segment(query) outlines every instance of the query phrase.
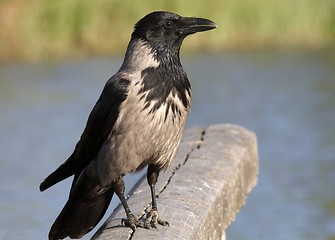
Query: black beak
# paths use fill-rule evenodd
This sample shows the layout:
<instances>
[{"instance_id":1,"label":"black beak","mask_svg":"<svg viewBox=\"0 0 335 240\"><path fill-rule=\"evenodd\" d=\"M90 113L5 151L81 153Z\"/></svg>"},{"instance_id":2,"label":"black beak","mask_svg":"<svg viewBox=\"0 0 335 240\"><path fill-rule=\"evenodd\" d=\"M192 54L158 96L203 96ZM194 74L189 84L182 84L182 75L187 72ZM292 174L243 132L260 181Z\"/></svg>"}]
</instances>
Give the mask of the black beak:
<instances>
[{"instance_id":1,"label":"black beak","mask_svg":"<svg viewBox=\"0 0 335 240\"><path fill-rule=\"evenodd\" d=\"M202 18L184 17L181 20L180 18L181 27L180 25L179 33L182 35L187 35L192 34L198 32L206 31L217 28L218 27L217 24L210 20Z\"/></svg>"}]
</instances>

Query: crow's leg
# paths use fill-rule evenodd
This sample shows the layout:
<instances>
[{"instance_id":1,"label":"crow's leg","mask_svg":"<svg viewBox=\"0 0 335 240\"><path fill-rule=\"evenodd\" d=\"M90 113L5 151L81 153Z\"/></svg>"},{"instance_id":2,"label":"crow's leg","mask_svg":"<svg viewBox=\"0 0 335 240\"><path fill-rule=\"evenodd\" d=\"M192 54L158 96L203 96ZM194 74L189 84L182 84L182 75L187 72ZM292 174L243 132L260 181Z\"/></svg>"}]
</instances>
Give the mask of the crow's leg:
<instances>
[{"instance_id":1,"label":"crow's leg","mask_svg":"<svg viewBox=\"0 0 335 240\"><path fill-rule=\"evenodd\" d=\"M152 204L152 208L147 214L146 220L144 224L145 229L146 228L156 228L157 230L157 223L164 226L169 226L169 222L161 220L159 216L158 215L157 204L155 190L155 185L157 181L159 174L159 168L156 166L152 164L148 166L147 175L147 180L151 190Z\"/></svg>"},{"instance_id":2,"label":"crow's leg","mask_svg":"<svg viewBox=\"0 0 335 240\"><path fill-rule=\"evenodd\" d=\"M123 176L120 176L114 183L114 190L117 195L119 198L124 208L126 213L127 219L122 219L122 223L134 230L137 228L135 227L144 227L144 223L134 216L129 207L125 198L124 191L125 190Z\"/></svg>"}]
</instances>

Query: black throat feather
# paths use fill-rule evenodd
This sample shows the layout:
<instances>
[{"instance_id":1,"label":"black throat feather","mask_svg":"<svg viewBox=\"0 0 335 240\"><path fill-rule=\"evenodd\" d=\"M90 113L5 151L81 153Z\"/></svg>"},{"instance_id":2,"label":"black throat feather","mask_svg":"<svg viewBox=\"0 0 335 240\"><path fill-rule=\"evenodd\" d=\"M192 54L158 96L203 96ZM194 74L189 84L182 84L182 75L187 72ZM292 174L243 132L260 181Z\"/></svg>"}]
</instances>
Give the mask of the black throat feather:
<instances>
[{"instance_id":1,"label":"black throat feather","mask_svg":"<svg viewBox=\"0 0 335 240\"><path fill-rule=\"evenodd\" d=\"M166 104L166 108L165 119L166 119L169 112L171 110L174 116L180 115L181 111L177 103L172 99L178 98L182 104L185 109L189 109L190 105L189 98L186 96L191 96L191 87L186 74L180 63L178 55L176 57L172 57L169 55L163 57L155 55L160 64L157 68L151 67L144 69L141 73L142 81L142 85L139 94L144 94L141 96L145 97L145 105L143 109L150 107L153 100L154 104L150 110L150 113L154 113L164 104ZM171 94L172 98L167 98Z\"/></svg>"}]
</instances>

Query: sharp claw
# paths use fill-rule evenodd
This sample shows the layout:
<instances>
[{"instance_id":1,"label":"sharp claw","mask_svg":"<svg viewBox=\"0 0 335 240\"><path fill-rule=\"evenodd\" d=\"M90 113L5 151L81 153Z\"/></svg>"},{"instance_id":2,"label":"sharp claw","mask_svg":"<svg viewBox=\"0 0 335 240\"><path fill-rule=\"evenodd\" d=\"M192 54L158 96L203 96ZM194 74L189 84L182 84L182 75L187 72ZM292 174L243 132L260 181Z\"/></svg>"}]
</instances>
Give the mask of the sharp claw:
<instances>
[{"instance_id":1,"label":"sharp claw","mask_svg":"<svg viewBox=\"0 0 335 240\"><path fill-rule=\"evenodd\" d=\"M160 219L159 217L157 221L160 225L164 226L168 226L169 227L170 226L168 222Z\"/></svg>"},{"instance_id":2,"label":"sharp claw","mask_svg":"<svg viewBox=\"0 0 335 240\"><path fill-rule=\"evenodd\" d=\"M166 221L161 220L158 215L158 213L156 209L151 209L147 214L145 224L144 222L144 227L148 229L152 229L153 228L157 230L158 230L157 225L158 224L165 226L169 226L169 223Z\"/></svg>"},{"instance_id":3,"label":"sharp claw","mask_svg":"<svg viewBox=\"0 0 335 240\"><path fill-rule=\"evenodd\" d=\"M158 232L158 228L157 225L159 224L165 226L169 226L169 223L166 221L164 221L159 218L158 213L156 209L151 209L147 214L145 222L142 221L133 215L130 216L126 219L121 219L121 224L131 228L134 232L138 226L139 227L140 227L148 229L156 229Z\"/></svg>"},{"instance_id":4,"label":"sharp claw","mask_svg":"<svg viewBox=\"0 0 335 240\"><path fill-rule=\"evenodd\" d=\"M124 225L131 228L134 232L135 231L137 227L142 227L142 228L144 227L144 223L136 217L132 215L133 216L131 216L127 219L121 219L122 226L123 225Z\"/></svg>"}]
</instances>

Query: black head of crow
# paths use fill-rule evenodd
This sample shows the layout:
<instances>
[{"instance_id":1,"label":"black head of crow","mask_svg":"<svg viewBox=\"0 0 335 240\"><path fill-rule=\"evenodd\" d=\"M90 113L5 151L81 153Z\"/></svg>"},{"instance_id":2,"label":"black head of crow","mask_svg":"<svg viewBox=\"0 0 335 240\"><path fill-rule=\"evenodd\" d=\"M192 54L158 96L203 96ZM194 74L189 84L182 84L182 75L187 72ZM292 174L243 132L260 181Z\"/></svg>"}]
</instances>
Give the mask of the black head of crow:
<instances>
[{"instance_id":1,"label":"black head of crow","mask_svg":"<svg viewBox=\"0 0 335 240\"><path fill-rule=\"evenodd\" d=\"M187 76L180 63L179 52L183 40L187 35L216 28L216 24L209 20L200 18L188 18L167 12L153 12L141 19L136 25L126 52L124 61L119 71L107 81L101 95L89 116L86 126L71 156L41 183L39 190L43 191L68 177L74 175L68 201L52 226L49 235L49 239L62 239L66 237L77 238L81 237L94 228L101 219L106 211L114 193L118 196L125 210L127 217L123 222L133 229L137 227L153 228L158 224L169 225L166 221L161 220L158 216L155 194L155 185L160 171L166 169L174 156L178 147L190 107L191 91ZM140 170L148 165L147 178L151 190L152 202L152 208L148 213L145 221L136 218L130 210L125 199L123 176L130 172Z\"/></svg>"}]
</instances>

